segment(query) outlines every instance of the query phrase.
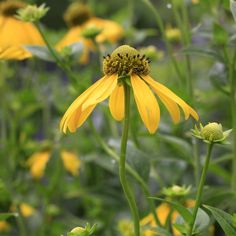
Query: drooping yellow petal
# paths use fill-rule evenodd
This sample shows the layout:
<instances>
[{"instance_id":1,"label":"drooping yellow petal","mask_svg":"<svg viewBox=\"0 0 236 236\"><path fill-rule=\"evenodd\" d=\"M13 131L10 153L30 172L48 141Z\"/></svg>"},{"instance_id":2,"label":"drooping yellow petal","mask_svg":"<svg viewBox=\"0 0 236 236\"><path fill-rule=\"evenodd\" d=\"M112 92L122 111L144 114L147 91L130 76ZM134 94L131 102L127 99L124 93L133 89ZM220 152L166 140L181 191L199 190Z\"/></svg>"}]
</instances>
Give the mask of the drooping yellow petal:
<instances>
[{"instance_id":1,"label":"drooping yellow petal","mask_svg":"<svg viewBox=\"0 0 236 236\"><path fill-rule=\"evenodd\" d=\"M176 102L175 102L169 98L169 97L162 93L158 93L158 95L160 99L163 103L167 109L170 114L172 119L174 123L178 123L180 119L180 113L179 108ZM143 76L142 78L145 80L145 79Z\"/></svg>"},{"instance_id":2,"label":"drooping yellow petal","mask_svg":"<svg viewBox=\"0 0 236 236\"><path fill-rule=\"evenodd\" d=\"M44 42L42 38L36 28L32 23L29 23L18 20L14 17L10 17L0 16L0 48L5 51L7 49L9 50L5 52L5 54L0 55L1 60L2 59L15 59L19 60L27 58L31 56L30 52L24 49L25 44L26 45L44 45Z\"/></svg>"},{"instance_id":3,"label":"drooping yellow petal","mask_svg":"<svg viewBox=\"0 0 236 236\"><path fill-rule=\"evenodd\" d=\"M164 96L163 95L170 100L171 100L179 105L182 109L185 115L185 119L188 119L190 114L196 121L197 119L198 121L199 117L195 110L192 108L185 102L179 97L175 94L169 89L163 85L159 83L154 80L149 76L142 77L152 88L157 94L159 96L160 94L160 98ZM171 111L174 112L174 111L175 110Z\"/></svg>"},{"instance_id":4,"label":"drooping yellow petal","mask_svg":"<svg viewBox=\"0 0 236 236\"><path fill-rule=\"evenodd\" d=\"M123 119L124 117L124 89L123 85L117 85L113 92L112 93L109 100L109 106L111 113L114 118L115 119L119 121Z\"/></svg>"},{"instance_id":5,"label":"drooping yellow petal","mask_svg":"<svg viewBox=\"0 0 236 236\"><path fill-rule=\"evenodd\" d=\"M39 179L43 176L45 168L50 156L50 152L48 151L44 151L42 152L38 152L34 154L28 159L27 164L29 167L30 165L30 170L31 174L35 179Z\"/></svg>"},{"instance_id":6,"label":"drooping yellow petal","mask_svg":"<svg viewBox=\"0 0 236 236\"><path fill-rule=\"evenodd\" d=\"M77 155L71 152L66 151L62 151L61 153L61 157L63 162L63 164L66 170L72 174L73 176L77 176L78 174L78 173L80 166L80 161L77 156Z\"/></svg>"},{"instance_id":7,"label":"drooping yellow petal","mask_svg":"<svg viewBox=\"0 0 236 236\"><path fill-rule=\"evenodd\" d=\"M13 60L11 59L17 60L21 60L25 59L32 56L31 55L31 54L22 48L17 46L6 46L8 47L0 48L0 60Z\"/></svg>"},{"instance_id":8,"label":"drooping yellow petal","mask_svg":"<svg viewBox=\"0 0 236 236\"><path fill-rule=\"evenodd\" d=\"M131 78L131 82L134 93L135 100L141 117L145 125L150 133L154 133L156 130L158 126L160 119L160 109L155 97L152 92L143 80L141 79L136 75L132 75Z\"/></svg>"},{"instance_id":9,"label":"drooping yellow petal","mask_svg":"<svg viewBox=\"0 0 236 236\"><path fill-rule=\"evenodd\" d=\"M91 86L76 99L70 106L64 115L61 121L60 126L60 128L65 134L68 127L69 131L74 133L76 129L80 127L89 115L93 110L95 108L96 104L106 99L112 92L116 85L117 81L117 76L104 76L104 77L96 82Z\"/></svg>"},{"instance_id":10,"label":"drooping yellow petal","mask_svg":"<svg viewBox=\"0 0 236 236\"><path fill-rule=\"evenodd\" d=\"M82 106L82 110L84 110L89 107L89 106L94 105L98 103L103 101L104 100L109 96L110 96L113 91L115 88L117 84L118 76L117 74L113 74L115 75L111 75L107 81L101 84L100 83L99 89L95 90L97 91L95 92L88 97Z\"/></svg>"}]
</instances>

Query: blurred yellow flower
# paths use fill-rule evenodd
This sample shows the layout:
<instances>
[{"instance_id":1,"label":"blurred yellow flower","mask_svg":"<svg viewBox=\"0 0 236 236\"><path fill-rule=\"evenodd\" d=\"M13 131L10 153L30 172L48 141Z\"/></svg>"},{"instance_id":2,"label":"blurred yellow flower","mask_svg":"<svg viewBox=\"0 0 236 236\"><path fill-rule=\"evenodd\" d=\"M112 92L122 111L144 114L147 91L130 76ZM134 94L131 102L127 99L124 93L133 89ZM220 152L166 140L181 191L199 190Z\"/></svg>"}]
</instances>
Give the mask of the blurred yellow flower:
<instances>
[{"instance_id":1,"label":"blurred yellow flower","mask_svg":"<svg viewBox=\"0 0 236 236\"><path fill-rule=\"evenodd\" d=\"M198 4L199 2L199 0L192 0L193 5L194 4Z\"/></svg>"},{"instance_id":2,"label":"blurred yellow flower","mask_svg":"<svg viewBox=\"0 0 236 236\"><path fill-rule=\"evenodd\" d=\"M30 168L31 175L36 179L41 179L44 174L45 168L48 161L49 161L50 155L51 154L50 151L41 151L43 152L38 152L34 154L28 159L27 164Z\"/></svg>"},{"instance_id":3,"label":"blurred yellow flower","mask_svg":"<svg viewBox=\"0 0 236 236\"><path fill-rule=\"evenodd\" d=\"M38 152L33 154L27 161L27 164L30 168L31 175L36 179L40 179L43 177L45 170L47 164L50 158L51 154L51 152L49 151L41 151L43 152ZM64 168L71 174L74 176L78 175L78 171L80 167L80 161L77 156L77 155L71 152L65 151L61 151L61 153L60 153Z\"/></svg>"},{"instance_id":4,"label":"blurred yellow flower","mask_svg":"<svg viewBox=\"0 0 236 236\"><path fill-rule=\"evenodd\" d=\"M170 41L179 41L181 38L181 31L177 28L172 28L169 24L166 28L165 32L166 34L167 39Z\"/></svg>"},{"instance_id":5,"label":"blurred yellow flower","mask_svg":"<svg viewBox=\"0 0 236 236\"><path fill-rule=\"evenodd\" d=\"M59 41L56 47L60 52L64 47L69 46L75 43L80 42L82 43L84 47L82 55L80 61L82 63L87 63L89 58L89 52L94 50L93 42L89 39L83 36L83 32L89 29L94 28L98 29L100 31L95 37L96 43L102 43L106 41L113 43L120 39L123 35L123 29L118 23L111 21L92 16L90 11L87 6L80 3L74 2L69 7L65 13L64 18L70 28L66 35Z\"/></svg>"},{"instance_id":6,"label":"blurred yellow flower","mask_svg":"<svg viewBox=\"0 0 236 236\"><path fill-rule=\"evenodd\" d=\"M78 175L78 171L80 167L80 165L81 163L76 154L66 151L62 151L61 154L61 156L65 169L69 172L74 176L77 176Z\"/></svg>"},{"instance_id":7,"label":"blurred yellow flower","mask_svg":"<svg viewBox=\"0 0 236 236\"><path fill-rule=\"evenodd\" d=\"M8 232L10 229L10 225L7 221L1 220L0 223L0 232Z\"/></svg>"},{"instance_id":8,"label":"blurred yellow flower","mask_svg":"<svg viewBox=\"0 0 236 236\"><path fill-rule=\"evenodd\" d=\"M44 45L43 39L41 37L39 33L33 24L21 21L15 18L15 15L18 9L24 8L26 6L23 2L12 0L7 0L9 1L4 1L0 3L0 36L1 34L0 41L0 59L7 60L11 59L20 60L31 57L32 55L30 52L24 49L24 45Z\"/></svg>"},{"instance_id":9,"label":"blurred yellow flower","mask_svg":"<svg viewBox=\"0 0 236 236\"><path fill-rule=\"evenodd\" d=\"M171 210L171 207L166 203L162 203L161 205L156 208L156 213L162 225L165 225L165 223ZM154 218L152 214L150 214L146 216L146 217L142 219L140 223L142 226L146 226L155 227L157 226ZM194 200L187 200L185 204L186 207L190 208L194 206ZM171 222L173 223L176 219L178 215L178 213L177 211L173 211L171 217ZM156 234L151 230L145 230L145 236L153 236ZM174 236L181 236L181 235L173 226L173 232Z\"/></svg>"},{"instance_id":10,"label":"blurred yellow flower","mask_svg":"<svg viewBox=\"0 0 236 236\"><path fill-rule=\"evenodd\" d=\"M185 115L185 119L189 119L190 114L194 119L198 120L198 115L193 108L192 108L165 86L152 79L150 75L149 59L142 55L135 49L127 45L123 45L114 50L112 54L104 58L103 65L103 69L105 76L96 82L78 97L69 107L63 117L60 124L60 128L65 134L68 128L70 132L74 132L81 126L97 105L99 103L110 97L109 106L112 116L119 121L124 118L124 84L127 80L133 90L134 97L142 120L150 133L154 133L158 127L160 116L160 110L156 99L151 89L155 92L166 107L170 114L174 123L180 122L180 111L179 106L181 107Z\"/></svg>"},{"instance_id":11,"label":"blurred yellow flower","mask_svg":"<svg viewBox=\"0 0 236 236\"><path fill-rule=\"evenodd\" d=\"M33 215L35 212L36 211L35 208L34 208L30 205L26 203L23 202L19 204L19 208L20 212L21 213L23 217L27 218ZM13 204L10 209L10 210L14 212L17 211L17 208L15 204Z\"/></svg>"},{"instance_id":12,"label":"blurred yellow flower","mask_svg":"<svg viewBox=\"0 0 236 236\"><path fill-rule=\"evenodd\" d=\"M35 209L33 207L26 203L21 203L19 206L21 214L26 218L31 216L35 213Z\"/></svg>"}]
</instances>

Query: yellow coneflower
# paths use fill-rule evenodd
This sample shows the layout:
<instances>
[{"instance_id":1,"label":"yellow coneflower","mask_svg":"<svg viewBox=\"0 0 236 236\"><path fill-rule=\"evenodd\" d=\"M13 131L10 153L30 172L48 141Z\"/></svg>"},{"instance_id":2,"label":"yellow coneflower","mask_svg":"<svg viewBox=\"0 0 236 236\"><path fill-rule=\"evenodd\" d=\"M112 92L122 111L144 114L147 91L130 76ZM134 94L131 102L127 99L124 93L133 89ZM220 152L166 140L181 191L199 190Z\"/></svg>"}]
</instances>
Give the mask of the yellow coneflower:
<instances>
[{"instance_id":1,"label":"yellow coneflower","mask_svg":"<svg viewBox=\"0 0 236 236\"><path fill-rule=\"evenodd\" d=\"M1 220L0 221L0 232L8 232L10 229L10 225L7 221Z\"/></svg>"},{"instance_id":2,"label":"yellow coneflower","mask_svg":"<svg viewBox=\"0 0 236 236\"><path fill-rule=\"evenodd\" d=\"M41 179L43 177L45 170L47 164L50 158L51 154L51 152L49 151L43 151L35 153L28 159L27 164L30 168L30 172L33 178L37 179ZM78 171L80 167L80 161L77 156L76 154L63 150L65 151L61 151L60 155L63 163L64 168L71 174L74 176L78 175L79 172Z\"/></svg>"},{"instance_id":3,"label":"yellow coneflower","mask_svg":"<svg viewBox=\"0 0 236 236\"><path fill-rule=\"evenodd\" d=\"M84 47L84 51L81 57L81 63L87 63L89 56L89 52L94 50L94 46L91 40L83 36L82 33L88 29L92 28L96 28L100 30L100 33L97 34L95 38L96 42L101 43L105 41L111 42L115 42L120 39L123 35L123 30L121 26L117 23L109 20L107 20L92 16L90 9L86 5L76 2L74 2L69 6L64 15L64 18L69 28L70 28L66 35L64 36L56 46L59 51L63 48L71 45L78 42L82 43Z\"/></svg>"},{"instance_id":4,"label":"yellow coneflower","mask_svg":"<svg viewBox=\"0 0 236 236\"><path fill-rule=\"evenodd\" d=\"M150 133L154 133L158 127L160 116L160 110L156 99L151 89L155 92L166 107L170 114L174 123L180 122L180 111L179 106L181 107L185 115L185 119L188 119L190 115L198 121L198 115L193 108L192 108L165 86L152 79L150 75L149 59L142 55L135 49L127 45L123 45L114 50L112 54L105 57L103 63L104 77L96 82L76 99L67 110L62 119L60 125L61 130L66 133L67 129L71 132L75 132L84 122L98 104L110 96L109 102L109 106L112 116L119 121L124 118L124 84L127 78L133 90L135 100L142 120Z\"/></svg>"},{"instance_id":5,"label":"yellow coneflower","mask_svg":"<svg viewBox=\"0 0 236 236\"><path fill-rule=\"evenodd\" d=\"M0 41L0 59L8 60L9 59L21 60L33 56L30 52L24 49L24 45L44 45L43 39L41 37L39 33L33 24L21 21L15 18L16 12L20 9L26 6L23 2L12 0L8 0L0 3L0 36L1 34Z\"/></svg>"}]
</instances>

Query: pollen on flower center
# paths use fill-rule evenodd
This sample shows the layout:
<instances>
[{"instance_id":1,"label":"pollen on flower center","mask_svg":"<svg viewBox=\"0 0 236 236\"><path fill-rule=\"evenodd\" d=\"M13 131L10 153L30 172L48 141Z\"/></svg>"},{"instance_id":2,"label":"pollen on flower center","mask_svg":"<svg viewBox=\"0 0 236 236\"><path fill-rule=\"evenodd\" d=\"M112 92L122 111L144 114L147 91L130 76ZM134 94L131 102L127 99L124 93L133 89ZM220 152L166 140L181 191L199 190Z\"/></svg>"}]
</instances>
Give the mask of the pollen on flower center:
<instances>
[{"instance_id":1,"label":"pollen on flower center","mask_svg":"<svg viewBox=\"0 0 236 236\"><path fill-rule=\"evenodd\" d=\"M150 61L149 58L146 58L145 55L140 55L140 53L134 48L127 45L122 45L113 51L111 55L106 55L108 56L104 57L103 64L103 70L104 74L109 75L116 73L119 75L126 75L134 73L134 74L141 75L148 75L150 71L150 69L149 65Z\"/></svg>"},{"instance_id":2,"label":"pollen on flower center","mask_svg":"<svg viewBox=\"0 0 236 236\"><path fill-rule=\"evenodd\" d=\"M14 0L12 1L8 1L0 3L0 15L7 16L5 17L13 16L17 13L17 9L18 10L25 7L26 5L25 3L18 1L14 1Z\"/></svg>"}]
</instances>

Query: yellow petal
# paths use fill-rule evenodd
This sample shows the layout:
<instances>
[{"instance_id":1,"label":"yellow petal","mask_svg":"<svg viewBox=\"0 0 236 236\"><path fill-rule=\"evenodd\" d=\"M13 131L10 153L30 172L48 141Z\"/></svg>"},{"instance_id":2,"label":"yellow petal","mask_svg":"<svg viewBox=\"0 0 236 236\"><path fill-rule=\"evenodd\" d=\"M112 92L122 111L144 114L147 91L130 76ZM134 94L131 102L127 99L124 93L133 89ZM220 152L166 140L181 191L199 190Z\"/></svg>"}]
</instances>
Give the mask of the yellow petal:
<instances>
[{"instance_id":1,"label":"yellow petal","mask_svg":"<svg viewBox=\"0 0 236 236\"><path fill-rule=\"evenodd\" d=\"M77 156L76 154L66 151L63 151L61 152L61 156L63 163L63 164L66 170L71 173L71 174L75 176L78 175L78 171L80 167L80 161Z\"/></svg>"},{"instance_id":2,"label":"yellow petal","mask_svg":"<svg viewBox=\"0 0 236 236\"><path fill-rule=\"evenodd\" d=\"M145 125L149 131L150 133L154 133L156 130L158 126L160 119L160 109L155 97L145 82L136 75L132 75L131 79L131 83L133 88L135 100L141 117Z\"/></svg>"},{"instance_id":3,"label":"yellow petal","mask_svg":"<svg viewBox=\"0 0 236 236\"><path fill-rule=\"evenodd\" d=\"M190 114L195 120L197 120L199 119L199 117L195 110L192 108L185 102L179 97L175 94L169 89L163 85L159 83L154 80L149 76L142 77L152 88L157 94L163 97L163 95L167 97L168 97L169 100L171 100L179 105L182 109L185 115L185 119L188 119Z\"/></svg>"},{"instance_id":4,"label":"yellow petal","mask_svg":"<svg viewBox=\"0 0 236 236\"><path fill-rule=\"evenodd\" d=\"M50 156L50 152L48 151L44 151L42 152L38 152L34 154L28 159L27 163L30 167L30 171L32 176L36 179L40 179L43 176L45 168Z\"/></svg>"},{"instance_id":5,"label":"yellow petal","mask_svg":"<svg viewBox=\"0 0 236 236\"><path fill-rule=\"evenodd\" d=\"M100 84L99 88L96 89L96 92L92 93L91 93L82 106L82 110L83 110L92 105L94 105L98 103L103 101L104 100L109 96L110 96L113 91L117 85L118 75L116 74L109 76L107 81L101 84Z\"/></svg>"},{"instance_id":6,"label":"yellow petal","mask_svg":"<svg viewBox=\"0 0 236 236\"><path fill-rule=\"evenodd\" d=\"M44 42L42 38L36 28L32 23L29 23L18 20L13 17L8 17L0 16L0 44L2 49L4 50L9 47L10 51L5 51L6 55L0 55L1 60L2 59L17 59L19 60L27 58L31 56L31 53L24 49L24 45L44 45Z\"/></svg>"},{"instance_id":7,"label":"yellow petal","mask_svg":"<svg viewBox=\"0 0 236 236\"><path fill-rule=\"evenodd\" d=\"M104 76L104 77L96 82L80 95L70 106L64 115L61 121L60 126L60 128L65 134L68 127L70 131L71 132L75 132L76 129L81 126L86 119L95 107L97 103L102 101L107 98L115 87L117 82L117 76Z\"/></svg>"},{"instance_id":8,"label":"yellow petal","mask_svg":"<svg viewBox=\"0 0 236 236\"><path fill-rule=\"evenodd\" d=\"M115 119L119 121L123 119L124 117L124 89L123 85L117 85L113 92L112 93L109 100L109 106L111 113L114 118Z\"/></svg>"}]
</instances>

